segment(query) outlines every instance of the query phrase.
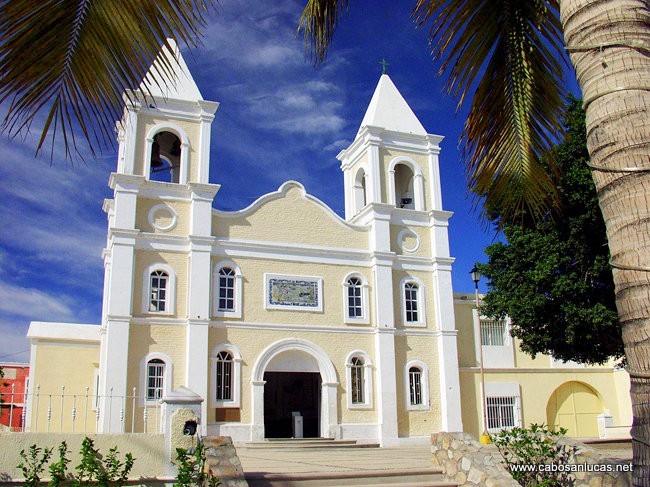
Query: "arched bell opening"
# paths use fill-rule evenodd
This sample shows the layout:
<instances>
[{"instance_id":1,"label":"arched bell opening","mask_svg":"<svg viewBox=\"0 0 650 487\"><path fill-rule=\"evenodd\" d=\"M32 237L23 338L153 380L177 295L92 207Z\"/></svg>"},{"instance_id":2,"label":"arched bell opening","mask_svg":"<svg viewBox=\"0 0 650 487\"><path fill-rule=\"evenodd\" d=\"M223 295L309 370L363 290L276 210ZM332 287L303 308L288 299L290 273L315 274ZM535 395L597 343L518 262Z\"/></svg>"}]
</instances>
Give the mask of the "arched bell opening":
<instances>
[{"instance_id":1,"label":"arched bell opening","mask_svg":"<svg viewBox=\"0 0 650 487\"><path fill-rule=\"evenodd\" d=\"M404 164L397 164L395 167L395 203L398 208L415 209L414 182L414 174L410 167Z\"/></svg>"},{"instance_id":2,"label":"arched bell opening","mask_svg":"<svg viewBox=\"0 0 650 487\"><path fill-rule=\"evenodd\" d=\"M363 168L360 168L357 172L355 177L354 184L354 199L355 209L354 214L359 213L368 202L367 197L367 179L366 174Z\"/></svg>"},{"instance_id":3,"label":"arched bell opening","mask_svg":"<svg viewBox=\"0 0 650 487\"><path fill-rule=\"evenodd\" d=\"M181 139L175 134L168 131L162 131L154 135L151 148L150 175L149 179L157 181L179 183L181 160Z\"/></svg>"}]
</instances>

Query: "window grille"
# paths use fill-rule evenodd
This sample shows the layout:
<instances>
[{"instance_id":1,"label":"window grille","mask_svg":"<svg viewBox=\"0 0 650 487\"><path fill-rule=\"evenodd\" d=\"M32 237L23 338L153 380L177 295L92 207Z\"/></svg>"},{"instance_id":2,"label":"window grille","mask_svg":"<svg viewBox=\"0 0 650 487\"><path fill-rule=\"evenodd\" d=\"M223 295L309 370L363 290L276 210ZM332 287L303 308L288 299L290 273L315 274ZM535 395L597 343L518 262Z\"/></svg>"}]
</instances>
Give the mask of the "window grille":
<instances>
[{"instance_id":1,"label":"window grille","mask_svg":"<svg viewBox=\"0 0 650 487\"><path fill-rule=\"evenodd\" d=\"M353 357L351 360L351 382L352 404L364 404L364 363L362 359L358 357Z\"/></svg>"},{"instance_id":2,"label":"window grille","mask_svg":"<svg viewBox=\"0 0 650 487\"><path fill-rule=\"evenodd\" d=\"M414 283L406 283L404 287L405 295L405 300L406 322L418 322L418 285Z\"/></svg>"},{"instance_id":3,"label":"window grille","mask_svg":"<svg viewBox=\"0 0 650 487\"><path fill-rule=\"evenodd\" d=\"M151 359L147 365L147 385L146 396L147 400L156 400L162 398L164 389L164 383L165 363L159 359Z\"/></svg>"},{"instance_id":4,"label":"window grille","mask_svg":"<svg viewBox=\"0 0 650 487\"><path fill-rule=\"evenodd\" d=\"M232 375L233 359L231 354L225 351L220 351L217 356L216 367L216 400L232 400Z\"/></svg>"},{"instance_id":5,"label":"window grille","mask_svg":"<svg viewBox=\"0 0 650 487\"><path fill-rule=\"evenodd\" d=\"M362 287L362 283L360 279L355 277L348 279L347 283L348 289L348 318L363 318Z\"/></svg>"},{"instance_id":6,"label":"window grille","mask_svg":"<svg viewBox=\"0 0 650 487\"><path fill-rule=\"evenodd\" d=\"M235 306L234 296L235 290L235 272L230 268L221 268L219 271L219 300L218 311L235 311Z\"/></svg>"},{"instance_id":7,"label":"window grille","mask_svg":"<svg viewBox=\"0 0 650 487\"><path fill-rule=\"evenodd\" d=\"M516 397L512 396L498 396L494 397L486 397L487 409L487 413L488 431L496 431L502 429L508 429L516 426L515 415Z\"/></svg>"},{"instance_id":8,"label":"window grille","mask_svg":"<svg viewBox=\"0 0 650 487\"><path fill-rule=\"evenodd\" d=\"M150 276L150 302L149 311L154 312L164 312L167 308L167 290L169 279L168 273L161 271L153 271Z\"/></svg>"},{"instance_id":9,"label":"window grille","mask_svg":"<svg viewBox=\"0 0 650 487\"><path fill-rule=\"evenodd\" d=\"M505 320L491 321L493 320L481 320L480 324L482 344L485 346L506 346L507 328Z\"/></svg>"},{"instance_id":10,"label":"window grille","mask_svg":"<svg viewBox=\"0 0 650 487\"><path fill-rule=\"evenodd\" d=\"M409 370L409 378L410 400L410 405L423 405L422 396L422 372L419 368L415 367L411 367Z\"/></svg>"}]
</instances>

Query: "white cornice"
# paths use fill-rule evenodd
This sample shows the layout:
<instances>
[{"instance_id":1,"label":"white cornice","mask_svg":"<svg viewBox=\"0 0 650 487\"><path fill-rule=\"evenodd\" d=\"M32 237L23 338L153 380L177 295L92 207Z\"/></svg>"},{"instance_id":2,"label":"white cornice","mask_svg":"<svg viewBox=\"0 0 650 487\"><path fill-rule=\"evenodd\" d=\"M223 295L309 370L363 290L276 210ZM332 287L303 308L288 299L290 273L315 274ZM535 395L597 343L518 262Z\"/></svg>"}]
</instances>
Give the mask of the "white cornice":
<instances>
[{"instance_id":1,"label":"white cornice","mask_svg":"<svg viewBox=\"0 0 650 487\"><path fill-rule=\"evenodd\" d=\"M100 332L101 326L96 324L81 324L69 323L47 322L31 322L26 336L32 341L37 340L61 341L100 343Z\"/></svg>"}]
</instances>

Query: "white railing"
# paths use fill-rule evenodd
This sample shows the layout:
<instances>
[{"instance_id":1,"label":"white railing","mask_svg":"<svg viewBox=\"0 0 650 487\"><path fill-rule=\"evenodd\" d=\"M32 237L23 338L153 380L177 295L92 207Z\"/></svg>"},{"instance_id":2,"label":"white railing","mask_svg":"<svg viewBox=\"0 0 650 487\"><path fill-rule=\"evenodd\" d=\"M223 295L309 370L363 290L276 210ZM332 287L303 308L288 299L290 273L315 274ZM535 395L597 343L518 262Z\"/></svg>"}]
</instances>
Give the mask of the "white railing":
<instances>
[{"instance_id":1,"label":"white railing","mask_svg":"<svg viewBox=\"0 0 650 487\"><path fill-rule=\"evenodd\" d=\"M66 387L62 385L60 393L42 393L40 384L36 386L32 392L16 393L13 384L11 392L2 394L2 399L9 408L9 425L13 424L14 415L20 411L20 426L17 430L21 432L29 431L36 432L101 432L100 423L102 416L102 406L106 409L105 414L109 417L119 414L120 432L133 433L162 432L162 413L160 401L138 396L136 388L132 388L132 394L127 396L115 395L111 389L108 395L92 394L88 386L82 394L66 394Z\"/></svg>"}]
</instances>

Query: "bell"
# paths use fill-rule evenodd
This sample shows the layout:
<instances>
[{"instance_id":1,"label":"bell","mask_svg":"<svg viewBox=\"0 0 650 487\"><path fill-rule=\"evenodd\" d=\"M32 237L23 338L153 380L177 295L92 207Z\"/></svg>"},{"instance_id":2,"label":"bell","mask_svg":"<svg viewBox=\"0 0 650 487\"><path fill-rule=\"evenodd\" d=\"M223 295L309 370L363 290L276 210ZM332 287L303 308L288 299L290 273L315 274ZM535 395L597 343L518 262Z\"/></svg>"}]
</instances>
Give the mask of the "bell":
<instances>
[{"instance_id":1,"label":"bell","mask_svg":"<svg viewBox=\"0 0 650 487\"><path fill-rule=\"evenodd\" d=\"M162 167L163 163L160 158L160 145L155 139L152 145L152 152L151 156L150 165L152 169L156 169Z\"/></svg>"}]
</instances>

